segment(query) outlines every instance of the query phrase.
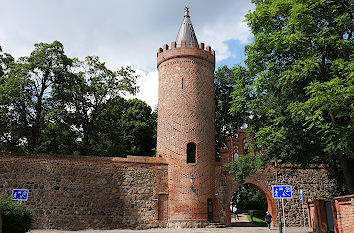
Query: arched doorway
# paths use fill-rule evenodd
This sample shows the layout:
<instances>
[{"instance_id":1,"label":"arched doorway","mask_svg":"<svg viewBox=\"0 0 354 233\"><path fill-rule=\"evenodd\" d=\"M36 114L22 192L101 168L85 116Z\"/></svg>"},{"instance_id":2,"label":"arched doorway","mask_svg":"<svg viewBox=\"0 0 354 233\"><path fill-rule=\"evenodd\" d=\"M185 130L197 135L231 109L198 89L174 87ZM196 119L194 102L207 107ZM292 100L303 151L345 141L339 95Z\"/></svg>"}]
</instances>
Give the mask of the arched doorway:
<instances>
[{"instance_id":1,"label":"arched doorway","mask_svg":"<svg viewBox=\"0 0 354 233\"><path fill-rule=\"evenodd\" d=\"M276 219L277 217L276 204L272 196L271 192L268 188L261 184L252 180L246 180L245 182L241 184L235 182L232 186L227 198L227 203L225 203L226 209L226 225L231 225L231 211L229 207L231 203L232 198L237 189L238 189L243 186L243 185L248 184L258 189L263 195L266 201L267 205L267 209L273 217L273 219ZM273 225L275 222L277 221L273 221Z\"/></svg>"}]
</instances>

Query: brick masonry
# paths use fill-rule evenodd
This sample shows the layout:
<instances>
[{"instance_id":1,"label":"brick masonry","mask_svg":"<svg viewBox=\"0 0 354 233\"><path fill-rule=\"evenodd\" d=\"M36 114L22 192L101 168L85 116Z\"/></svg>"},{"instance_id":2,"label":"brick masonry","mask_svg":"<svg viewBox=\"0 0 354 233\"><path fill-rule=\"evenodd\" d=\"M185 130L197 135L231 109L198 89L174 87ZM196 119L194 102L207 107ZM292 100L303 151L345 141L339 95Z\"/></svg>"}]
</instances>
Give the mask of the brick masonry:
<instances>
[{"instance_id":1,"label":"brick masonry","mask_svg":"<svg viewBox=\"0 0 354 233\"><path fill-rule=\"evenodd\" d=\"M350 195L350 196L339 197L332 200L332 208L334 211L333 215L334 215L335 228L335 232L338 233L354 232L354 195Z\"/></svg>"},{"instance_id":2,"label":"brick masonry","mask_svg":"<svg viewBox=\"0 0 354 233\"><path fill-rule=\"evenodd\" d=\"M214 199L215 149L214 122L214 75L215 53L208 45L205 49L202 42L199 46L192 42L190 47L186 47L185 41L181 43L181 47L176 47L176 43L172 42L170 50L166 44L157 52L157 65L159 73L159 97L157 139L157 155L167 159L168 163L169 191L169 226L193 225L199 226L208 221L208 214L207 199ZM196 147L196 163L187 163L187 143L193 143ZM183 221L192 221L195 223L188 223Z\"/></svg>"}]
</instances>

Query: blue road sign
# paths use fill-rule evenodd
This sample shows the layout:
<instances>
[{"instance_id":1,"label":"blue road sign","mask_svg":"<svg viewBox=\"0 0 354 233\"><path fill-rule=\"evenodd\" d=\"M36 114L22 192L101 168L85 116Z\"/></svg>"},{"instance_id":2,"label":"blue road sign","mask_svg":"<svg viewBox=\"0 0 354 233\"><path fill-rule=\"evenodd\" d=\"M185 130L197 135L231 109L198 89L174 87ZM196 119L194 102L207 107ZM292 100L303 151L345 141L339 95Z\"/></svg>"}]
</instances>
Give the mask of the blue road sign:
<instances>
[{"instance_id":1,"label":"blue road sign","mask_svg":"<svg viewBox=\"0 0 354 233\"><path fill-rule=\"evenodd\" d=\"M14 200L27 201L28 199L28 194L29 190L25 189L13 189L12 194L12 200Z\"/></svg>"},{"instance_id":2,"label":"blue road sign","mask_svg":"<svg viewBox=\"0 0 354 233\"><path fill-rule=\"evenodd\" d=\"M292 198L292 191L291 186L287 185L273 185L272 187L272 191L273 197L274 199L291 198Z\"/></svg>"}]
</instances>

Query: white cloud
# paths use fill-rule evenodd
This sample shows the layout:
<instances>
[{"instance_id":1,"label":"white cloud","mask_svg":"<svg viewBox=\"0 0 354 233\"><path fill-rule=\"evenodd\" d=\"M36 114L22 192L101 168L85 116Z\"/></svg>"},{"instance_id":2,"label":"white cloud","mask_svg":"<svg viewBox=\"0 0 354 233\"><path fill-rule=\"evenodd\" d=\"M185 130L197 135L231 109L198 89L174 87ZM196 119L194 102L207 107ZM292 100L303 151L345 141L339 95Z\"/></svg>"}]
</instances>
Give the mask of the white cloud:
<instances>
[{"instance_id":1,"label":"white cloud","mask_svg":"<svg viewBox=\"0 0 354 233\"><path fill-rule=\"evenodd\" d=\"M244 17L240 17L240 15L236 15L235 17L229 18L221 18L219 21L212 25L206 25L202 30L201 38L205 41L210 41L213 45L214 49L216 52L216 62L221 61L231 56L233 57L235 56L230 50L226 42L232 40L239 40L242 44L246 44L251 34L247 25L245 22L243 22Z\"/></svg>"},{"instance_id":2,"label":"white cloud","mask_svg":"<svg viewBox=\"0 0 354 233\"><path fill-rule=\"evenodd\" d=\"M190 6L191 19L199 42L203 42L211 46L216 52L217 62L234 55L225 42L232 40L237 40L244 44L249 36L249 32L245 23L242 23L243 17L252 6L249 0L222 0L216 1L194 0L177 1L171 0L152 0L148 1L134 0L104 0L100 1L94 0L40 0L24 1L14 0L8 1L0 0L0 4L4 10L0 13L0 43L4 52L8 52L16 57L28 56L34 48L34 43L42 42L50 43L56 40L62 42L69 57L77 57L81 59L89 55L96 55L112 69L117 69L121 66L132 65L141 76L138 81L141 90L137 97L143 99L153 107L157 104L158 78L156 68L156 51L164 44L169 44L174 41L183 18L183 9L186 4Z\"/></svg>"},{"instance_id":3,"label":"white cloud","mask_svg":"<svg viewBox=\"0 0 354 233\"><path fill-rule=\"evenodd\" d=\"M143 100L154 109L157 105L158 101L158 71L156 70L152 72L147 73L147 75L144 71L138 70L137 69L137 74L141 75L137 82L137 83L140 88L140 89L139 93L135 96L139 99Z\"/></svg>"}]
</instances>

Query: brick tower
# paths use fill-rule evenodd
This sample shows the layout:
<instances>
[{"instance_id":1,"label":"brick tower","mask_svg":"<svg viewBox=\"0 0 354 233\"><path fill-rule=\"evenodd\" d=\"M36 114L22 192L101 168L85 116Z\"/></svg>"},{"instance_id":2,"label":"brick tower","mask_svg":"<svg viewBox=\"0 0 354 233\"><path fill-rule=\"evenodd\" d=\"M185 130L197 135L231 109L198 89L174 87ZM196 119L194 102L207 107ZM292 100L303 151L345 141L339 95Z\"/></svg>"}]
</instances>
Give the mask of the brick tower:
<instances>
[{"instance_id":1,"label":"brick tower","mask_svg":"<svg viewBox=\"0 0 354 233\"><path fill-rule=\"evenodd\" d=\"M171 48L166 44L157 51L157 65L159 76L158 119L157 142L157 155L167 158L168 164L168 184L169 188L168 205L168 212L169 226L176 224L189 224L187 226L200 225L213 219L214 180L215 164L214 106L214 84L215 52L208 46L204 47L204 43L198 43L189 15L188 7L186 7L184 18L175 42L171 42Z\"/></svg>"}]
</instances>

